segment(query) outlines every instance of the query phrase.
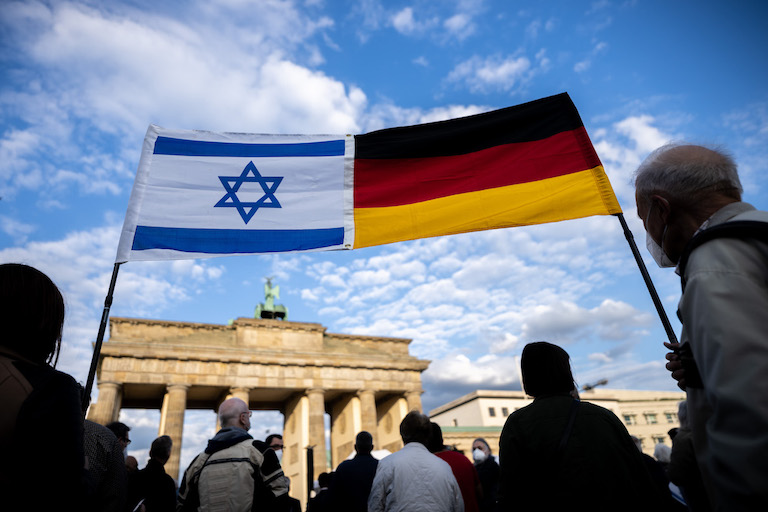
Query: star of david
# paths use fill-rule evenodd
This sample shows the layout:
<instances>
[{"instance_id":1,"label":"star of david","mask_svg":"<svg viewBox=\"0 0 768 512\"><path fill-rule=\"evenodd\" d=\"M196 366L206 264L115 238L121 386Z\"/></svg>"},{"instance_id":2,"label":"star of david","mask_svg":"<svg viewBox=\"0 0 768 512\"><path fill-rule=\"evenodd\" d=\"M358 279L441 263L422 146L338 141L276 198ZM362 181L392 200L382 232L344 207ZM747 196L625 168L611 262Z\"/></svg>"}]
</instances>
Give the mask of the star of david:
<instances>
[{"instance_id":1,"label":"star of david","mask_svg":"<svg viewBox=\"0 0 768 512\"><path fill-rule=\"evenodd\" d=\"M262 177L262 176L251 160L245 167L242 173L238 176L218 176L227 193L213 206L215 207L229 207L236 208L245 223L247 224L259 208L283 208L274 195L283 178L284 177ZM245 183L258 183L265 194L258 200L254 202L244 202L239 199L237 194L241 186Z\"/></svg>"}]
</instances>

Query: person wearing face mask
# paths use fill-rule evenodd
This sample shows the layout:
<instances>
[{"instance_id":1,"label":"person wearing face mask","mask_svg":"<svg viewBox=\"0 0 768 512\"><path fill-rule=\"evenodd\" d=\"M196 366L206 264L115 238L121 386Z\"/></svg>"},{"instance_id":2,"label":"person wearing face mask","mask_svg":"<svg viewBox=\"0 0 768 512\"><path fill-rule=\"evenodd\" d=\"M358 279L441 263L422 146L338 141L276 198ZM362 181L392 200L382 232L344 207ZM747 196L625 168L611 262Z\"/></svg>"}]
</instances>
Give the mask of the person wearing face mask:
<instances>
[{"instance_id":1,"label":"person wearing face mask","mask_svg":"<svg viewBox=\"0 0 768 512\"><path fill-rule=\"evenodd\" d=\"M742 189L734 160L725 152L695 145L674 144L661 147L649 155L635 173L637 210L647 233L649 251L660 267L676 266L684 288L677 310L682 326L680 344L664 343L669 348L667 368L687 395L690 426L699 466L715 510L768 510L768 357L768 237L766 233L768 214L741 200Z\"/></svg>"},{"instance_id":2,"label":"person wearing face mask","mask_svg":"<svg viewBox=\"0 0 768 512\"><path fill-rule=\"evenodd\" d=\"M480 481L482 489L482 495L479 508L480 512L490 512L496 510L496 504L500 469L498 464L492 454L491 448L485 439L481 438L476 438L472 445L472 456Z\"/></svg>"},{"instance_id":3,"label":"person wearing face mask","mask_svg":"<svg viewBox=\"0 0 768 512\"><path fill-rule=\"evenodd\" d=\"M266 445L273 450L277 456L278 460L282 463L282 459L284 451L284 446L283 439L282 435L278 434L270 434L265 440Z\"/></svg>"}]
</instances>

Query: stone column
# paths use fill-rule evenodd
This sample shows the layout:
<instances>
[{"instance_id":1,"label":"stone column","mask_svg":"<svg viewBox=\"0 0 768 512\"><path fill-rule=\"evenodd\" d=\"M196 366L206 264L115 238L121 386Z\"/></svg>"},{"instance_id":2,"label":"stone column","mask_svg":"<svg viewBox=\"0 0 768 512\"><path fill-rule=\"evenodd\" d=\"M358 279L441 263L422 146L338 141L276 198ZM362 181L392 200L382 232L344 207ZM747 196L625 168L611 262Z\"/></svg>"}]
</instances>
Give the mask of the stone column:
<instances>
[{"instance_id":1,"label":"stone column","mask_svg":"<svg viewBox=\"0 0 768 512\"><path fill-rule=\"evenodd\" d=\"M393 453L399 450L403 446L398 427L409 410L405 397L401 396L395 396L384 400L377 405L378 426L377 431L379 445L375 448L388 450Z\"/></svg>"},{"instance_id":2,"label":"stone column","mask_svg":"<svg viewBox=\"0 0 768 512\"><path fill-rule=\"evenodd\" d=\"M243 387L234 387L230 389L230 392L227 398L238 398L244 401L250 407L249 397L250 395L250 389Z\"/></svg>"},{"instance_id":3,"label":"stone column","mask_svg":"<svg viewBox=\"0 0 768 512\"><path fill-rule=\"evenodd\" d=\"M373 437L373 442L375 449L379 448L378 442L377 423L377 412L375 398L375 391L366 389L358 391L357 394L360 400L361 418L361 426L360 430L369 432Z\"/></svg>"},{"instance_id":4,"label":"stone column","mask_svg":"<svg viewBox=\"0 0 768 512\"><path fill-rule=\"evenodd\" d=\"M307 391L309 410L308 418L309 426L309 444L314 446L314 480L321 473L327 471L325 434L324 419L325 409L324 390L315 388Z\"/></svg>"},{"instance_id":5,"label":"stone column","mask_svg":"<svg viewBox=\"0 0 768 512\"><path fill-rule=\"evenodd\" d=\"M88 412L88 419L102 425L105 425L118 419L120 407L120 395L122 388L121 384L114 382L98 382L98 388L99 392L97 402L91 406Z\"/></svg>"},{"instance_id":6,"label":"stone column","mask_svg":"<svg viewBox=\"0 0 768 512\"><path fill-rule=\"evenodd\" d=\"M308 491L307 482L306 447L313 443L309 442L308 399L304 393L299 393L286 401L284 411L285 422L283 434L283 439L285 447L281 465L286 476L290 477L290 495L300 500L302 510L306 509Z\"/></svg>"},{"instance_id":7,"label":"stone column","mask_svg":"<svg viewBox=\"0 0 768 512\"><path fill-rule=\"evenodd\" d=\"M178 481L179 477L179 471L180 457L182 445L183 428L187 397L187 393L189 386L184 384L172 384L167 386L167 391L163 401L161 412L160 425L158 435L167 435L171 437L173 441L172 453L169 460L165 465L165 470L174 480Z\"/></svg>"},{"instance_id":8,"label":"stone column","mask_svg":"<svg viewBox=\"0 0 768 512\"><path fill-rule=\"evenodd\" d=\"M358 396L351 394L345 394L335 400L330 411L331 419L330 429L331 451L332 460L331 467L335 468L353 452L355 439L356 435L362 428L360 408L360 400Z\"/></svg>"},{"instance_id":9,"label":"stone column","mask_svg":"<svg viewBox=\"0 0 768 512\"><path fill-rule=\"evenodd\" d=\"M421 398L422 391L410 391L405 393L405 397L407 402L409 412L414 409L422 413L422 407Z\"/></svg>"}]
</instances>

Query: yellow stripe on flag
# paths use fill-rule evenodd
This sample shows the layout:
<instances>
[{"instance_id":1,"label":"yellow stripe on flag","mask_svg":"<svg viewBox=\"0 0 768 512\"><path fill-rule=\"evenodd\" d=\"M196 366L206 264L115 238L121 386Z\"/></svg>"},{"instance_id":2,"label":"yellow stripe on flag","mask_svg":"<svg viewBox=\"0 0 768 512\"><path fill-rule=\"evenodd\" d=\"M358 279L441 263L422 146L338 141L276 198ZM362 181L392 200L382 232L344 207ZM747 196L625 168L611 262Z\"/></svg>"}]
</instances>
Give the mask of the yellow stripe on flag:
<instances>
[{"instance_id":1,"label":"yellow stripe on flag","mask_svg":"<svg viewBox=\"0 0 768 512\"><path fill-rule=\"evenodd\" d=\"M602 165L592 169L538 181L450 196L402 206L371 208L358 208L354 209L355 227L354 249L408 240L490 229L555 222L596 215L608 215L622 212Z\"/></svg>"}]
</instances>

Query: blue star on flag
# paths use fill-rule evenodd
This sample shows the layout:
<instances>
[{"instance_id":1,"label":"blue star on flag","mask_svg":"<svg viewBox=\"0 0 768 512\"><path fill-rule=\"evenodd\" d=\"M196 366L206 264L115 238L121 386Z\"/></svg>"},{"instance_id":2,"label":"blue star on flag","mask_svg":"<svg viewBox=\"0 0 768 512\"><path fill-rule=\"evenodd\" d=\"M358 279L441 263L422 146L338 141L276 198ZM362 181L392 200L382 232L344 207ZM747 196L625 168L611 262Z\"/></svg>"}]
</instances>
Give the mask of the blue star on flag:
<instances>
[{"instance_id":1,"label":"blue star on flag","mask_svg":"<svg viewBox=\"0 0 768 512\"><path fill-rule=\"evenodd\" d=\"M227 193L213 206L215 207L231 207L236 208L245 223L247 224L259 208L283 208L274 194L284 177L262 177L262 176L251 160L245 167L240 176L218 176ZM252 202L243 202L238 198L237 193L244 183L258 183L265 194L258 201Z\"/></svg>"}]
</instances>

